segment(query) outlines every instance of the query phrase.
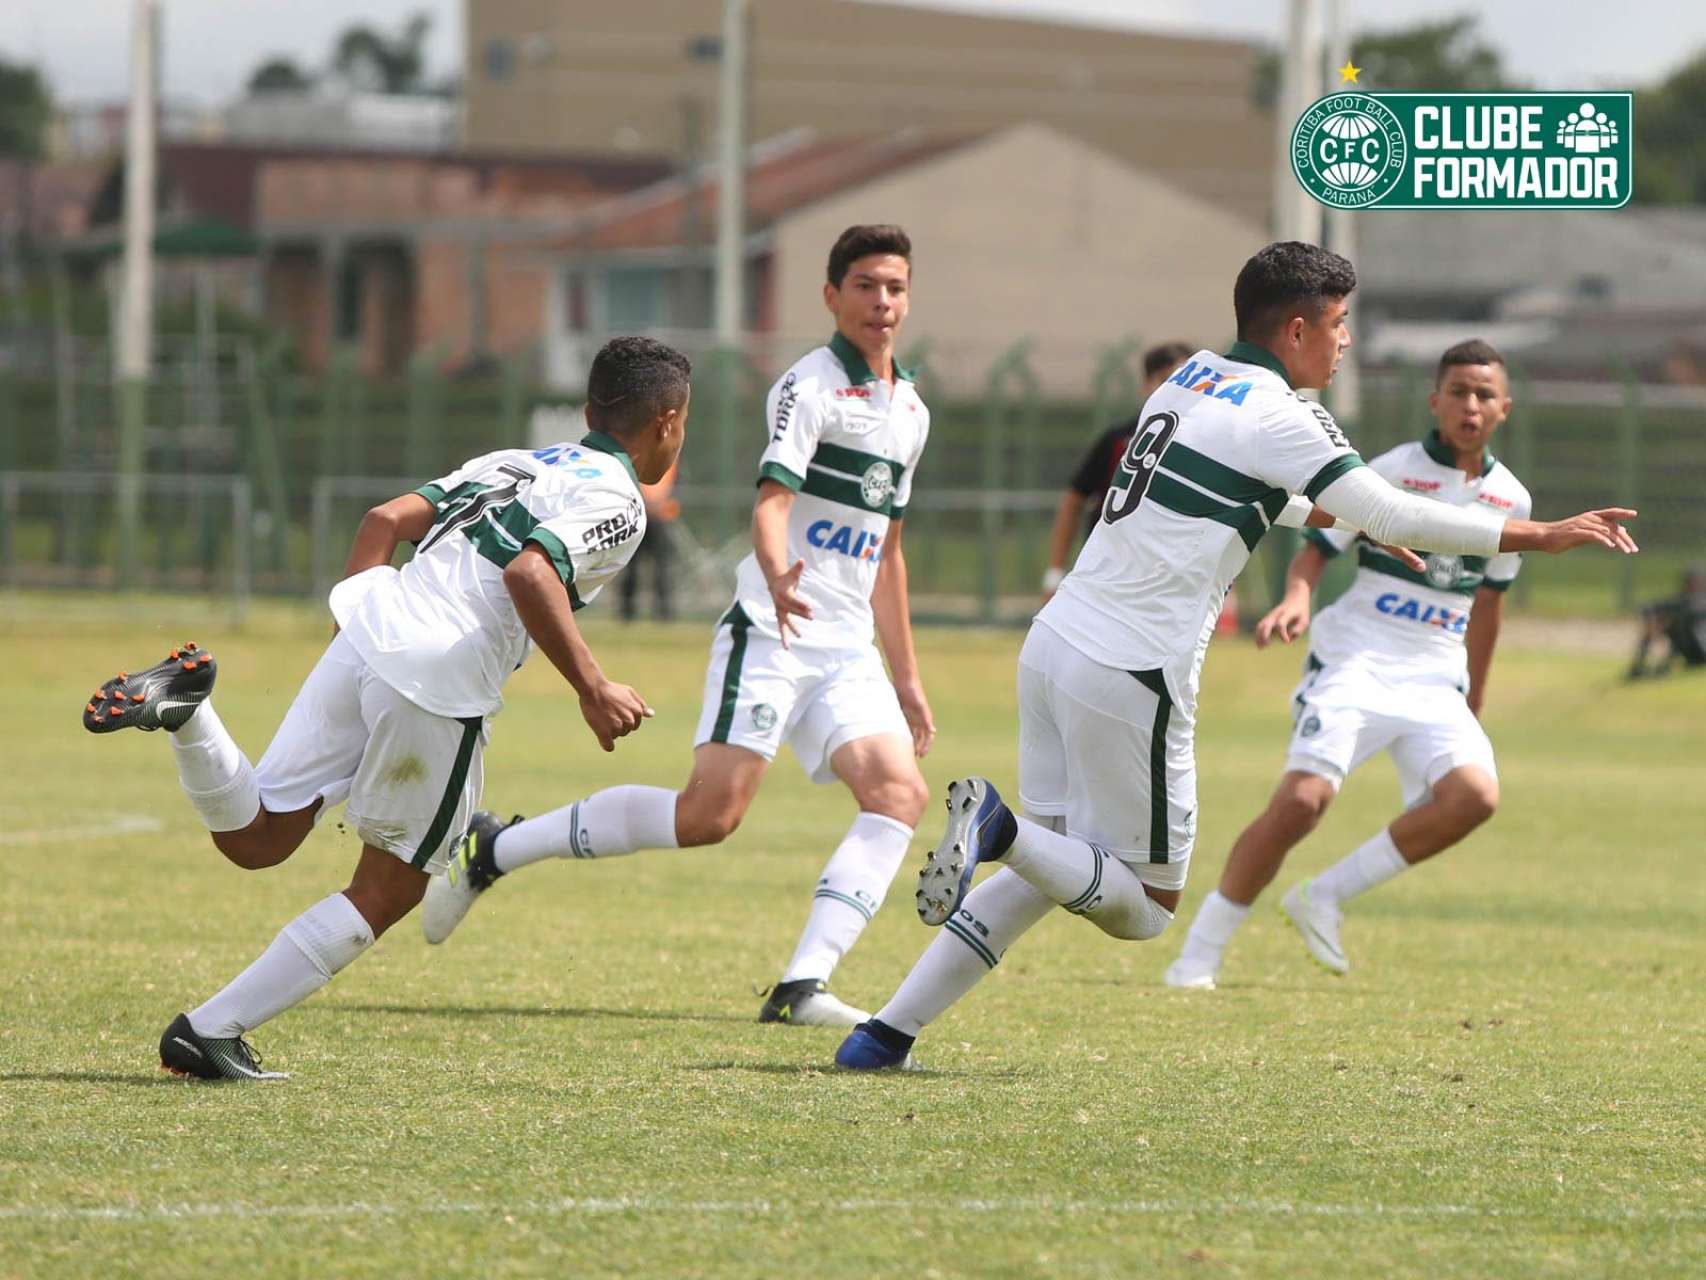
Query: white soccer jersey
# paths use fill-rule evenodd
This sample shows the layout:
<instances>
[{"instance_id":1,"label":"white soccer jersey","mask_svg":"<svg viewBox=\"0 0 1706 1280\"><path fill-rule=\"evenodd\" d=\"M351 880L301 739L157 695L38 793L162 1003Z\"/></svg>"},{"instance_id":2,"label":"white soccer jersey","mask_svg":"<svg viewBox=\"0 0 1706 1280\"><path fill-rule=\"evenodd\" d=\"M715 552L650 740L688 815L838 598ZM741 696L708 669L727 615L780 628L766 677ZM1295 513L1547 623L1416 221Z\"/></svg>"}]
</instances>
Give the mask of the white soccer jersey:
<instances>
[{"instance_id":1,"label":"white soccer jersey","mask_svg":"<svg viewBox=\"0 0 1706 1280\"><path fill-rule=\"evenodd\" d=\"M805 562L800 591L813 606L814 618L799 623L800 635L791 642L808 647L856 647L870 644L874 627L870 599L890 522L901 518L910 497L914 472L928 436L929 415L907 371L897 366L893 387L873 373L855 347L839 333L797 361L769 391L766 419L770 437L760 461L760 479L776 480L796 492L788 523L788 563ZM778 634L770 593L755 555L747 555L738 568L736 603L756 631L774 638Z\"/></svg>"},{"instance_id":2,"label":"white soccer jersey","mask_svg":"<svg viewBox=\"0 0 1706 1280\"><path fill-rule=\"evenodd\" d=\"M502 570L531 541L547 552L576 610L584 605L625 565L645 529L644 508L631 460L616 441L595 431L578 443L557 445L537 451L504 450L484 455L417 491L436 506L435 524L401 572L382 566L341 582L330 596L334 616L360 655L381 679L428 712L459 718L494 714L502 705L501 686L527 656L531 643L502 581Z\"/></svg>"},{"instance_id":3,"label":"white soccer jersey","mask_svg":"<svg viewBox=\"0 0 1706 1280\"><path fill-rule=\"evenodd\" d=\"M1325 409L1293 392L1276 357L1259 347L1237 342L1226 356L1200 350L1152 394L1103 504L1102 515L1062 585L1037 618L1096 662L1130 671L1160 671L1180 712L1193 718L1201 663L1227 590L1293 493L1312 499L1362 461Z\"/></svg>"},{"instance_id":4,"label":"white soccer jersey","mask_svg":"<svg viewBox=\"0 0 1706 1280\"><path fill-rule=\"evenodd\" d=\"M1305 537L1331 557L1357 543L1359 569L1349 589L1313 621L1311 651L1328 666L1361 657L1387 682L1421 680L1460 685L1466 674L1464 637L1476 591L1482 587L1503 591L1510 586L1520 568L1520 555L1508 551L1492 557L1428 554L1425 573L1415 572L1352 531L1309 530ZM1390 484L1415 495L1459 507L1480 506L1508 518L1528 519L1532 505L1528 491L1504 464L1484 452L1482 476L1472 478L1457 468L1451 451L1433 431L1426 439L1396 447L1371 460L1369 465Z\"/></svg>"}]
</instances>

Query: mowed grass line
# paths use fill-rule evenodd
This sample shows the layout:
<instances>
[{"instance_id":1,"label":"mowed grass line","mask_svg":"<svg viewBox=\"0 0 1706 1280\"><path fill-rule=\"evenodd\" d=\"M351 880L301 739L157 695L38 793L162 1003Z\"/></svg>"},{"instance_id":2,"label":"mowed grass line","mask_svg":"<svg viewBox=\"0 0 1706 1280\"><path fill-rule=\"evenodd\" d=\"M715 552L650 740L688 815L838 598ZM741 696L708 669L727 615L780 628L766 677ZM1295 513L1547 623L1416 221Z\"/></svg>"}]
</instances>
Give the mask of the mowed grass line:
<instances>
[{"instance_id":1,"label":"mowed grass line","mask_svg":"<svg viewBox=\"0 0 1706 1280\"><path fill-rule=\"evenodd\" d=\"M185 635L78 623L52 637L0 631L0 688L26 732L9 756L1 815L17 841L0 916L0 1275L181 1274L187 1265L237 1266L253 1275L1559 1275L1696 1275L1706 1254L1706 1109L1700 1091L1706 896L1698 866L1706 681L1619 687L1614 662L1529 651L1500 658L1489 719L1500 752L1505 808L1471 845L1355 904L1346 935L1354 972L1340 981L1317 971L1266 900L1235 943L1217 993L1172 993L1158 981L1235 833L1265 799L1284 753L1286 701L1299 656L1216 642L1201 713L1201 842L1181 920L1157 943L1120 945L1070 917L1047 920L920 1043L929 1074L869 1080L826 1071L836 1034L756 1025L757 994L787 960L817 870L852 814L844 792L812 787L786 754L728 849L541 867L499 887L445 948L427 948L408 921L316 998L253 1037L291 1082L270 1088L187 1087L155 1069L159 1028L243 967L289 917L344 882L356 844L331 821L283 868L243 874L217 857L177 789L163 741L137 733L91 740L72 715L97 679ZM589 631L610 670L644 690L659 717L606 757L545 663L519 673L487 759L492 807L533 812L619 779L676 785L685 774L709 635L703 627L618 629L593 614ZM1013 634L946 631L919 640L943 738L926 768L934 790L968 770L1014 779ZM200 629L221 660L220 712L255 757L324 642L320 620L261 609L242 634ZM880 1003L930 937L910 912L910 865L835 984L849 1000ZM1390 818L1398 795L1387 764L1359 775L1281 880L1320 868ZM138 818L159 829L90 834Z\"/></svg>"}]
</instances>

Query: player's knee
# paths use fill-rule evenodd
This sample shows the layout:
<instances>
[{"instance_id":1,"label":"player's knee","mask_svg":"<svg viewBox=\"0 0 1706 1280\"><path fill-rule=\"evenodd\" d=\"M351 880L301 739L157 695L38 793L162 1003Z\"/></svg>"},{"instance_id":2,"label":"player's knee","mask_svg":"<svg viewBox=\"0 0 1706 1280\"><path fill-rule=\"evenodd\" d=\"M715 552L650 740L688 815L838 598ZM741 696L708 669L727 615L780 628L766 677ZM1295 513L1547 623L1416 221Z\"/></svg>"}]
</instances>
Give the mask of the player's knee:
<instances>
[{"instance_id":1,"label":"player's knee","mask_svg":"<svg viewBox=\"0 0 1706 1280\"><path fill-rule=\"evenodd\" d=\"M231 863L245 870L259 870L274 866L288 859L295 849L296 844L272 838L264 831L247 828L241 830L209 833L216 847Z\"/></svg>"},{"instance_id":2,"label":"player's knee","mask_svg":"<svg viewBox=\"0 0 1706 1280\"><path fill-rule=\"evenodd\" d=\"M1116 939L1128 941L1143 941L1152 939L1164 932L1173 919L1173 915L1145 896L1143 903L1111 911L1099 911L1091 918L1103 932Z\"/></svg>"},{"instance_id":3,"label":"player's knee","mask_svg":"<svg viewBox=\"0 0 1706 1280\"><path fill-rule=\"evenodd\" d=\"M723 798L709 801L697 799L689 803L685 794L676 807L676 833L678 846L685 848L717 844L726 840L737 830L744 816L744 806Z\"/></svg>"},{"instance_id":4,"label":"player's knee","mask_svg":"<svg viewBox=\"0 0 1706 1280\"><path fill-rule=\"evenodd\" d=\"M908 776L887 778L860 788L855 796L861 810L891 818L910 827L916 827L923 816L929 800L928 787L920 774L914 772Z\"/></svg>"},{"instance_id":5,"label":"player's knee","mask_svg":"<svg viewBox=\"0 0 1706 1280\"><path fill-rule=\"evenodd\" d=\"M1277 823L1289 834L1297 838L1306 835L1316 827L1330 805L1333 792L1324 780L1314 780L1322 785L1306 783L1287 787L1276 794L1271 805L1271 811Z\"/></svg>"},{"instance_id":6,"label":"player's knee","mask_svg":"<svg viewBox=\"0 0 1706 1280\"><path fill-rule=\"evenodd\" d=\"M1497 780L1484 776L1454 778L1443 799L1459 825L1464 831L1472 830L1490 819L1496 811L1499 803L1499 790Z\"/></svg>"}]
</instances>

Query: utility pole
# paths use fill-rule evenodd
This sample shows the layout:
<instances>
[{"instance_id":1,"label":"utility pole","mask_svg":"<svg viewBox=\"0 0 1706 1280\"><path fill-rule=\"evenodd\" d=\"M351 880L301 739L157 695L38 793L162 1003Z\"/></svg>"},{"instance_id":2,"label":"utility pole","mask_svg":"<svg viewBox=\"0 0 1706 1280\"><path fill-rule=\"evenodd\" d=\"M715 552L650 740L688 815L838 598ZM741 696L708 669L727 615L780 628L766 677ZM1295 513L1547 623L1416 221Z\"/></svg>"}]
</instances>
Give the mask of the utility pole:
<instances>
[{"instance_id":1,"label":"utility pole","mask_svg":"<svg viewBox=\"0 0 1706 1280\"><path fill-rule=\"evenodd\" d=\"M152 244L154 236L157 128L158 17L157 0L133 0L130 95L127 124L124 213L123 283L115 348L118 421L118 466L119 560L123 581L130 581L139 556L142 476L145 464L144 435L152 360L153 280Z\"/></svg>"},{"instance_id":2,"label":"utility pole","mask_svg":"<svg viewBox=\"0 0 1706 1280\"><path fill-rule=\"evenodd\" d=\"M1327 394L1331 410L1344 426L1355 428L1361 424L1360 360L1358 347L1354 343L1346 353ZM1357 220L1362 214L1337 207L1325 211L1325 246L1355 263L1357 259ZM1327 67L1337 68L1350 62L1351 43L1346 11L1346 0L1327 0Z\"/></svg>"},{"instance_id":3,"label":"utility pole","mask_svg":"<svg viewBox=\"0 0 1706 1280\"><path fill-rule=\"evenodd\" d=\"M1282 65L1276 125L1279 153L1274 175L1274 231L1277 239L1320 244L1322 235L1322 207L1304 191L1292 171L1290 155L1290 131L1305 109L1323 93L1323 36L1321 0L1290 0L1285 54Z\"/></svg>"},{"instance_id":4,"label":"utility pole","mask_svg":"<svg viewBox=\"0 0 1706 1280\"><path fill-rule=\"evenodd\" d=\"M744 252L747 77L749 0L723 0L723 12L719 85L719 153L718 158L719 196L715 275L715 330L718 347L726 351L738 348L744 328Z\"/></svg>"}]
</instances>

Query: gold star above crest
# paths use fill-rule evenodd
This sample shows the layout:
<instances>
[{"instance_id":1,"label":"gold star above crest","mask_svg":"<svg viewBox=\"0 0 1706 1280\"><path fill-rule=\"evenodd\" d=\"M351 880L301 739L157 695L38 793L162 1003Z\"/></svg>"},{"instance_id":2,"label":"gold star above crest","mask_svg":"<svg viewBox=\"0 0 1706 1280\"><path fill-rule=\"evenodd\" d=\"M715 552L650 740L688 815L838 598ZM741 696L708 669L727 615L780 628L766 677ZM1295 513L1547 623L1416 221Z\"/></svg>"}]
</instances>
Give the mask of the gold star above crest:
<instances>
[{"instance_id":1,"label":"gold star above crest","mask_svg":"<svg viewBox=\"0 0 1706 1280\"><path fill-rule=\"evenodd\" d=\"M1355 66L1349 58L1345 65L1338 69L1342 84L1358 83L1358 77L1362 69Z\"/></svg>"}]
</instances>

